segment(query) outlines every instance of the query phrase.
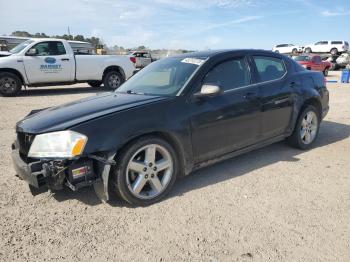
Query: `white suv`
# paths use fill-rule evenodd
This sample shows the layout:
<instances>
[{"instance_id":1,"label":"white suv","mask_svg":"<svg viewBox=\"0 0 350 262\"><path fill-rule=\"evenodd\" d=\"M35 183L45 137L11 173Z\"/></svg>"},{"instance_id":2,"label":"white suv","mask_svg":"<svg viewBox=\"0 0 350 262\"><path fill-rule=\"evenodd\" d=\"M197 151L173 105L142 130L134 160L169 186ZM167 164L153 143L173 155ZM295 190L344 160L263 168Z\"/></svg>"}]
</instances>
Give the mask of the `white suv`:
<instances>
[{"instance_id":1,"label":"white suv","mask_svg":"<svg viewBox=\"0 0 350 262\"><path fill-rule=\"evenodd\" d=\"M331 53L332 55L336 55L339 53L347 52L349 49L349 45L347 41L320 41L318 42L310 45L306 45L304 49L305 53Z\"/></svg>"},{"instance_id":2,"label":"white suv","mask_svg":"<svg viewBox=\"0 0 350 262\"><path fill-rule=\"evenodd\" d=\"M274 46L272 50L274 52L284 54L296 54L300 52L302 52L302 47L298 46L296 46L293 44L279 44L275 46Z\"/></svg>"}]
</instances>

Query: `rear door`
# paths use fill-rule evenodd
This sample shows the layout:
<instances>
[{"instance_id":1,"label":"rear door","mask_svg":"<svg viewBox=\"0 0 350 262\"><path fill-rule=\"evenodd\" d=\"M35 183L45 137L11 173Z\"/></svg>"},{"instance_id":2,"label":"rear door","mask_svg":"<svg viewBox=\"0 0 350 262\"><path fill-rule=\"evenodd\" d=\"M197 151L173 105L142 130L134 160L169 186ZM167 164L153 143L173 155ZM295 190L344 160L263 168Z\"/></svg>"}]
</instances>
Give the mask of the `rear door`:
<instances>
[{"instance_id":1,"label":"rear door","mask_svg":"<svg viewBox=\"0 0 350 262\"><path fill-rule=\"evenodd\" d=\"M23 61L26 73L28 79L30 84L50 82L62 82L71 81L71 75L74 68L73 67L74 62L67 53L65 48L62 42L58 41L45 41L37 44L32 47L36 49L36 56L30 56L26 55L23 57Z\"/></svg>"},{"instance_id":2,"label":"rear door","mask_svg":"<svg viewBox=\"0 0 350 262\"><path fill-rule=\"evenodd\" d=\"M261 108L262 112L261 139L267 139L275 137L285 133L289 125L292 114L294 90L294 88L301 84L299 78L288 78L287 67L282 58L263 55L253 55L251 58L257 78L255 81L260 89L260 97L262 106Z\"/></svg>"},{"instance_id":3,"label":"rear door","mask_svg":"<svg viewBox=\"0 0 350 262\"><path fill-rule=\"evenodd\" d=\"M203 84L213 84L218 85L224 92L220 95L199 100L193 99L191 106L192 115L191 119L193 148L196 162L204 161L227 153L252 144L256 142L260 134L260 111L259 90L256 85L251 85L251 78L250 71L246 57L235 57L219 62L210 69L202 80L200 86Z\"/></svg>"}]
</instances>

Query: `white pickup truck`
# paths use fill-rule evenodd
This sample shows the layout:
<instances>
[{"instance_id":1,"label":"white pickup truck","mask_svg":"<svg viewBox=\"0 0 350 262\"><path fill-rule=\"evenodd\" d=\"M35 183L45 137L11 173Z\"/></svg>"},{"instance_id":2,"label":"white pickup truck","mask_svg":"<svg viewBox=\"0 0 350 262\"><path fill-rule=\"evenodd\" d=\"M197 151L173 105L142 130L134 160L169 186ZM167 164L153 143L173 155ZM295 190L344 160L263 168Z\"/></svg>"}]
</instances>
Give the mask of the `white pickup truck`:
<instances>
[{"instance_id":1,"label":"white pickup truck","mask_svg":"<svg viewBox=\"0 0 350 262\"><path fill-rule=\"evenodd\" d=\"M0 58L0 93L4 96L14 96L20 92L22 86L42 86L68 84L83 82L87 82L90 86L97 87L102 84L106 87L112 89L116 89L126 80L134 74L135 67L130 57L125 56L95 55L75 55L70 45L67 41L59 39L44 39L31 39L24 42L10 50L11 55Z\"/></svg>"}]
</instances>

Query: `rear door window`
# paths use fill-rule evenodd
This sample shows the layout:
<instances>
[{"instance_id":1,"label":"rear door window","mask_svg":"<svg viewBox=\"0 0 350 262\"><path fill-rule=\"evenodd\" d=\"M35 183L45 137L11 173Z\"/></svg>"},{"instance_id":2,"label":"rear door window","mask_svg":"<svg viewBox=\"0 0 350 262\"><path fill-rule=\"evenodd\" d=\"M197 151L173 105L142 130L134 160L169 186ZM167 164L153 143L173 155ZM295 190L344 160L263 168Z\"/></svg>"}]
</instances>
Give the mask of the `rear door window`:
<instances>
[{"instance_id":1,"label":"rear door window","mask_svg":"<svg viewBox=\"0 0 350 262\"><path fill-rule=\"evenodd\" d=\"M253 56L253 59L255 63L258 73L261 82L264 82L278 79L282 77L286 72L286 69L284 63L281 59L272 57L260 56Z\"/></svg>"},{"instance_id":2,"label":"rear door window","mask_svg":"<svg viewBox=\"0 0 350 262\"><path fill-rule=\"evenodd\" d=\"M217 65L212 69L207 74L204 79L204 84L213 84L217 85L224 91L225 91L245 86L250 85L251 81L250 74L246 60L243 56L242 58L238 58L229 60L221 63Z\"/></svg>"},{"instance_id":3,"label":"rear door window","mask_svg":"<svg viewBox=\"0 0 350 262\"><path fill-rule=\"evenodd\" d=\"M343 42L341 41L332 41L331 44L341 45Z\"/></svg>"}]
</instances>

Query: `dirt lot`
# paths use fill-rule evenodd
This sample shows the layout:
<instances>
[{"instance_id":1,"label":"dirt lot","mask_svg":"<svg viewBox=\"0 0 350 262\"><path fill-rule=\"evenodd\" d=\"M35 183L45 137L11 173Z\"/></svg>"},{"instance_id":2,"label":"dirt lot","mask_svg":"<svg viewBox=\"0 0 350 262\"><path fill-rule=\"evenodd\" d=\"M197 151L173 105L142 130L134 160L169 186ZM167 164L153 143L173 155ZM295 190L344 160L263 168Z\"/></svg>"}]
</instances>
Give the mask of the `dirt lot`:
<instances>
[{"instance_id":1,"label":"dirt lot","mask_svg":"<svg viewBox=\"0 0 350 262\"><path fill-rule=\"evenodd\" d=\"M32 109L47 107L92 95L99 90L79 85L62 88L32 89L18 98L0 98L0 260L5 261L37 261L60 260L75 261L81 260L114 261L126 260L141 261L297 261L350 261L350 85L331 84L329 88L331 97L331 110L322 125L319 138L314 149L304 152L290 148L282 142L257 151L235 158L199 171L179 181L169 197L162 202L146 208L132 208L117 200L107 204L101 203L91 187L75 193L68 190L55 194L46 193L33 197L29 191L27 184L15 177L10 158L10 146L15 137L14 124Z\"/></svg>"}]
</instances>

